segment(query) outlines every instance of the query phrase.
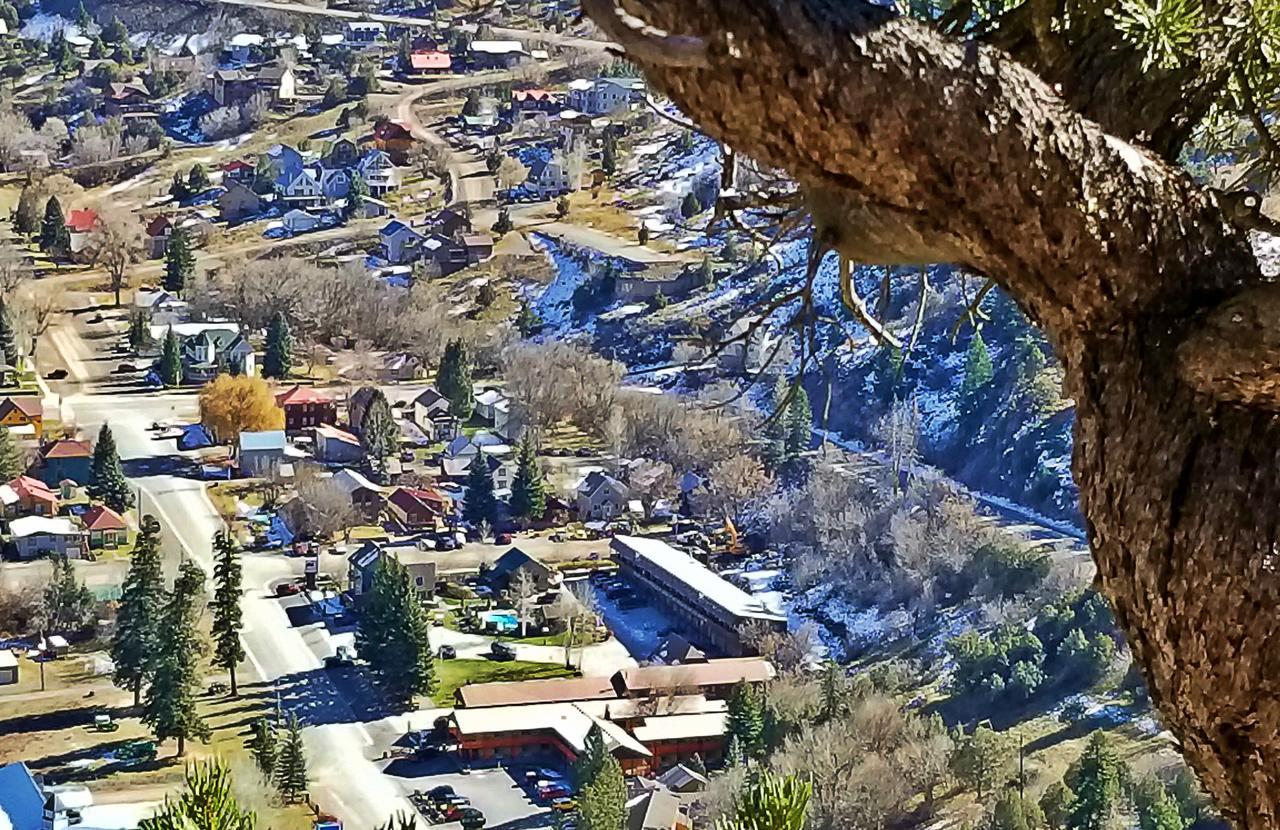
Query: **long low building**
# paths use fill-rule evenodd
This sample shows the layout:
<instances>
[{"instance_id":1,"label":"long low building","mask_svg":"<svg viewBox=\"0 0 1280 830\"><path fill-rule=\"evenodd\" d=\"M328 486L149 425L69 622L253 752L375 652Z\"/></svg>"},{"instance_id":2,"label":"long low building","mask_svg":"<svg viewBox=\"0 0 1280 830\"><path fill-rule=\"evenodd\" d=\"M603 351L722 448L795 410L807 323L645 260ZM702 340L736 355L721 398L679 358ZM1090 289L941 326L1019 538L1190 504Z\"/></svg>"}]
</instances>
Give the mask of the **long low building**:
<instances>
[{"instance_id":1,"label":"long low building","mask_svg":"<svg viewBox=\"0 0 1280 830\"><path fill-rule=\"evenodd\" d=\"M573 702L616 698L617 694L610 678L594 677L583 677L472 684L466 684L455 691L455 702L458 707L471 708L547 703Z\"/></svg>"},{"instance_id":2,"label":"long low building","mask_svg":"<svg viewBox=\"0 0 1280 830\"><path fill-rule=\"evenodd\" d=\"M699 693L709 698L727 699L736 685L743 682L755 685L766 683L776 677L776 670L767 659L756 657L714 659L701 663L644 666L621 669L611 678L614 691L619 697L644 699L679 694Z\"/></svg>"},{"instance_id":3,"label":"long low building","mask_svg":"<svg viewBox=\"0 0 1280 830\"><path fill-rule=\"evenodd\" d=\"M741 656L752 652L742 641L742 629L749 624L761 625L784 633L788 627L786 618L771 611L759 600L714 572L690 555L660 540L633 536L614 536L611 547L623 577L649 590L653 597L695 634L695 638L714 650L730 656Z\"/></svg>"}]
</instances>

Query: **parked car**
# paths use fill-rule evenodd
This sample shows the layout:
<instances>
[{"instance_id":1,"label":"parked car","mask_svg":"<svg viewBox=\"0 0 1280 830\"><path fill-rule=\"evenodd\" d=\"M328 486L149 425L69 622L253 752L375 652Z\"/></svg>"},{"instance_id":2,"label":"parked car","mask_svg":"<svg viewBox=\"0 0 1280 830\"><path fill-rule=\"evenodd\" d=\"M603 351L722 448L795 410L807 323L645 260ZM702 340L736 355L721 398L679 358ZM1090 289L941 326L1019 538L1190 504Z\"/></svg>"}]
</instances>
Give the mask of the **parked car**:
<instances>
[{"instance_id":1,"label":"parked car","mask_svg":"<svg viewBox=\"0 0 1280 830\"><path fill-rule=\"evenodd\" d=\"M411 450L403 450L400 455L400 459L402 463L410 463L414 461L416 457L414 452Z\"/></svg>"},{"instance_id":2,"label":"parked car","mask_svg":"<svg viewBox=\"0 0 1280 830\"><path fill-rule=\"evenodd\" d=\"M485 825L485 816L481 811L472 807L465 807L460 810L456 819L460 822L464 830L481 830Z\"/></svg>"},{"instance_id":3,"label":"parked car","mask_svg":"<svg viewBox=\"0 0 1280 830\"><path fill-rule=\"evenodd\" d=\"M491 646L491 659L504 661L514 659L516 655L514 647L506 643L499 641L494 641Z\"/></svg>"},{"instance_id":4,"label":"parked car","mask_svg":"<svg viewBox=\"0 0 1280 830\"><path fill-rule=\"evenodd\" d=\"M303 589L302 584L295 582L285 582L276 586L274 594L278 597L283 597L292 596L300 593Z\"/></svg>"},{"instance_id":5,"label":"parked car","mask_svg":"<svg viewBox=\"0 0 1280 830\"><path fill-rule=\"evenodd\" d=\"M434 539L437 550L446 551L457 549L459 546L455 537L451 534L437 534Z\"/></svg>"},{"instance_id":6,"label":"parked car","mask_svg":"<svg viewBox=\"0 0 1280 830\"><path fill-rule=\"evenodd\" d=\"M61 380L66 378L68 374L67 369L59 368L51 371L46 374L46 378L52 380Z\"/></svg>"},{"instance_id":7,"label":"parked car","mask_svg":"<svg viewBox=\"0 0 1280 830\"><path fill-rule=\"evenodd\" d=\"M499 533L495 538L495 545L508 545L512 544L513 538L511 533Z\"/></svg>"},{"instance_id":8,"label":"parked car","mask_svg":"<svg viewBox=\"0 0 1280 830\"><path fill-rule=\"evenodd\" d=\"M449 785L439 785L429 790L427 794L432 800L443 802L457 795L453 787Z\"/></svg>"},{"instance_id":9,"label":"parked car","mask_svg":"<svg viewBox=\"0 0 1280 830\"><path fill-rule=\"evenodd\" d=\"M453 659L457 657L455 647L450 645L442 645L439 650L439 657L442 659Z\"/></svg>"},{"instance_id":10,"label":"parked car","mask_svg":"<svg viewBox=\"0 0 1280 830\"><path fill-rule=\"evenodd\" d=\"M551 809L560 812L570 812L577 809L577 802L569 797L554 798L551 802Z\"/></svg>"},{"instance_id":11,"label":"parked car","mask_svg":"<svg viewBox=\"0 0 1280 830\"><path fill-rule=\"evenodd\" d=\"M134 364L126 362L121 362L116 368L116 373L123 374L128 374L137 372L140 369Z\"/></svg>"}]
</instances>

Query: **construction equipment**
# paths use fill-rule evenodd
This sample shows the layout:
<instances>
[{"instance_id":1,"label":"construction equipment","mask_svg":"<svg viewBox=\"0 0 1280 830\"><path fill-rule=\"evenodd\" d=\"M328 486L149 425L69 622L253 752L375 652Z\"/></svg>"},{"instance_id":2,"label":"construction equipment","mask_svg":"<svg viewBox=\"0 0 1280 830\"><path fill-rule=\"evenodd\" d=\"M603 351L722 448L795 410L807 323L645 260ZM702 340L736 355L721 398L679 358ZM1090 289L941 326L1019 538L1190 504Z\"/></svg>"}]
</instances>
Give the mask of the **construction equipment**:
<instances>
[{"instance_id":1,"label":"construction equipment","mask_svg":"<svg viewBox=\"0 0 1280 830\"><path fill-rule=\"evenodd\" d=\"M93 730L97 732L103 732L108 733L117 731L119 728L119 724L115 722L109 714L100 714L94 716Z\"/></svg>"}]
</instances>

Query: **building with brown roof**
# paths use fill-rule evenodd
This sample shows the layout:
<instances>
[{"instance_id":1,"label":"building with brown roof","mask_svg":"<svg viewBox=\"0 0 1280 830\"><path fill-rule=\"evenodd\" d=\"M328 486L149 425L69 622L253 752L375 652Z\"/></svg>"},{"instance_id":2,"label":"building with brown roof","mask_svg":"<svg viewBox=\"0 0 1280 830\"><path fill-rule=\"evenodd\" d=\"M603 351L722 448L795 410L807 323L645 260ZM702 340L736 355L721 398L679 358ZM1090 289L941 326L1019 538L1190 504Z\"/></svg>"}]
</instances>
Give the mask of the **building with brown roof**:
<instances>
[{"instance_id":1,"label":"building with brown roof","mask_svg":"<svg viewBox=\"0 0 1280 830\"><path fill-rule=\"evenodd\" d=\"M56 492L37 479L24 475L11 480L7 485L16 497L16 501L8 507L9 516L37 516L52 517L58 512L58 497Z\"/></svg>"},{"instance_id":2,"label":"building with brown roof","mask_svg":"<svg viewBox=\"0 0 1280 830\"><path fill-rule=\"evenodd\" d=\"M285 428L287 432L294 432L324 424L336 424L336 403L332 397L321 391L309 386L295 385L276 394L276 403L285 412Z\"/></svg>"},{"instance_id":3,"label":"building with brown roof","mask_svg":"<svg viewBox=\"0 0 1280 830\"><path fill-rule=\"evenodd\" d=\"M17 437L38 439L42 436L43 414L42 402L39 397L29 396L0 397L0 425L7 428Z\"/></svg>"},{"instance_id":4,"label":"building with brown roof","mask_svg":"<svg viewBox=\"0 0 1280 830\"><path fill-rule=\"evenodd\" d=\"M694 664L670 666L647 666L621 669L611 677L613 686L618 697L650 697L677 692L690 694L699 693L713 699L726 699L738 683L764 684L776 677L776 670L767 659L756 657L718 659Z\"/></svg>"},{"instance_id":5,"label":"building with brown roof","mask_svg":"<svg viewBox=\"0 0 1280 830\"><path fill-rule=\"evenodd\" d=\"M69 480L83 486L88 483L91 471L93 451L91 442L87 440L61 439L47 444L41 450L41 459L37 470L38 476L49 488L59 487L63 481Z\"/></svg>"},{"instance_id":6,"label":"building with brown roof","mask_svg":"<svg viewBox=\"0 0 1280 830\"><path fill-rule=\"evenodd\" d=\"M387 500L387 511L406 530L431 529L439 529L443 527L448 516L453 513L453 500L435 489L404 487L395 488Z\"/></svg>"},{"instance_id":7,"label":"building with brown roof","mask_svg":"<svg viewBox=\"0 0 1280 830\"><path fill-rule=\"evenodd\" d=\"M455 704L460 707L475 708L532 704L616 699L617 695L609 678L595 677L581 677L470 684L458 688L455 693Z\"/></svg>"},{"instance_id":8,"label":"building with brown roof","mask_svg":"<svg viewBox=\"0 0 1280 830\"><path fill-rule=\"evenodd\" d=\"M117 513L104 505L99 504L93 506L80 517L88 534L90 548L105 548L112 549L120 545L127 544L128 538L128 526L124 519Z\"/></svg>"}]
</instances>

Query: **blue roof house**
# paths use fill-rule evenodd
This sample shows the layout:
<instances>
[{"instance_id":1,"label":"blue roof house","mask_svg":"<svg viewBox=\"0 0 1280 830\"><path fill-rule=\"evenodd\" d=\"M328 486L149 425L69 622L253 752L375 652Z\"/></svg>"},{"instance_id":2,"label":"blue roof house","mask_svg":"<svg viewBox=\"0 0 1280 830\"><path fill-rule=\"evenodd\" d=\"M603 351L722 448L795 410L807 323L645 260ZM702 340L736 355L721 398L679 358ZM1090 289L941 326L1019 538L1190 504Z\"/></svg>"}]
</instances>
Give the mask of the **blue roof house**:
<instances>
[{"instance_id":1,"label":"blue roof house","mask_svg":"<svg viewBox=\"0 0 1280 830\"><path fill-rule=\"evenodd\" d=\"M242 475L262 477L277 473L284 461L287 442L284 430L272 430L274 431L240 432L236 460L236 465Z\"/></svg>"},{"instance_id":2,"label":"blue roof house","mask_svg":"<svg viewBox=\"0 0 1280 830\"><path fill-rule=\"evenodd\" d=\"M43 824L44 796L40 786L24 763L15 762L0 767L0 827L8 827L14 830L42 830Z\"/></svg>"}]
</instances>

